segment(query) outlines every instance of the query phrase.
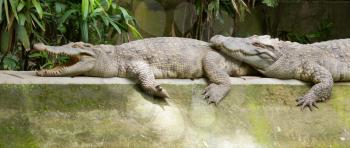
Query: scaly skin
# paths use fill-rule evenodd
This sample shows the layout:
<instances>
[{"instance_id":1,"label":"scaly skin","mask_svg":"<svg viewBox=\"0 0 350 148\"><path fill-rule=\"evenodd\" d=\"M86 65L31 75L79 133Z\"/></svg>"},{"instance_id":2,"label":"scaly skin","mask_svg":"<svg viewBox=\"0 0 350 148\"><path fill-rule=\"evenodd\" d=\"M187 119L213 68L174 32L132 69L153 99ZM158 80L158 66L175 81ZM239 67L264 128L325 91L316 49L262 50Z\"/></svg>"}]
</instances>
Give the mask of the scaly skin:
<instances>
[{"instance_id":1,"label":"scaly skin","mask_svg":"<svg viewBox=\"0 0 350 148\"><path fill-rule=\"evenodd\" d=\"M36 73L40 76L73 76L80 75L102 77L135 77L139 80L141 88L149 94L160 97L169 97L168 93L154 80L157 78L196 78L207 77L211 83L205 90L204 95L208 102L213 103L218 103L228 92L230 88L230 81L229 76L240 76L258 73L247 65L237 61L226 58L222 55L212 50L207 42L191 39L172 37L161 37L159 38L152 38L135 41L116 46L110 45L93 45L81 42L71 43L61 46L48 46L39 43L34 45L34 49L45 51L55 54L65 54L78 59L78 62L71 66L54 68L53 70L41 70Z\"/></svg>"},{"instance_id":2,"label":"scaly skin","mask_svg":"<svg viewBox=\"0 0 350 148\"><path fill-rule=\"evenodd\" d=\"M350 39L333 40L311 44L302 44L286 41L281 41L277 39L271 39L270 36L254 36L247 38L226 37L218 35L211 38L212 46L221 52L237 60L239 60L248 64L259 71L264 75L270 77L284 79L297 79L314 83L311 89L303 96L297 99L298 105L303 109L308 106L311 111L313 107L317 107L315 102L327 100L330 96L334 81L350 81Z\"/></svg>"}]
</instances>

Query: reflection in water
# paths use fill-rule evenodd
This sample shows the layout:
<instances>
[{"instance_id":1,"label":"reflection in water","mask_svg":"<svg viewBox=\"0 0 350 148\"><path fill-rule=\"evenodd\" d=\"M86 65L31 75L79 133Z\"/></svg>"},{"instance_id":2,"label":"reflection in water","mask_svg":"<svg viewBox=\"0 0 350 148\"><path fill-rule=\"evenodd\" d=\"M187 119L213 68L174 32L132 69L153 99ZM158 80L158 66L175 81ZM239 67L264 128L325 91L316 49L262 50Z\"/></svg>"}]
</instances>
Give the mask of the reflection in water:
<instances>
[{"instance_id":1,"label":"reflection in water","mask_svg":"<svg viewBox=\"0 0 350 148\"><path fill-rule=\"evenodd\" d=\"M214 111L213 105L208 105L208 104L203 98L202 92L203 90L199 88L195 87L192 90L192 99L190 112L190 116L192 121L195 126L200 127L208 127L212 125L215 122L216 118L215 109Z\"/></svg>"},{"instance_id":2,"label":"reflection in water","mask_svg":"<svg viewBox=\"0 0 350 148\"><path fill-rule=\"evenodd\" d=\"M184 120L181 113L175 104L171 103L171 102L167 105L161 106L163 105L153 103L145 99L138 91L130 92L128 99L127 108L127 116L135 120L139 123L143 125L159 136L160 140L163 142L173 141L183 137L184 132L185 128ZM150 97L149 95L144 97Z\"/></svg>"},{"instance_id":3,"label":"reflection in water","mask_svg":"<svg viewBox=\"0 0 350 148\"><path fill-rule=\"evenodd\" d=\"M168 147L245 147L251 148L258 147L255 143L254 138L249 134L245 128L233 122L229 122L225 120L229 116L235 115L235 113L226 112L222 112L222 109L214 105L208 105L201 94L203 86L194 86L192 90L192 99L184 101L177 101L181 98L173 98L165 101L161 99L156 99L139 91L133 87L125 86L119 90L113 87L103 89L109 97L101 98L101 101L118 101L118 105L113 108L100 107L98 104L105 104L98 101L97 107L73 111L67 111L51 110L38 113L31 113L29 119L31 132L40 142L40 147L106 147L116 145L123 147L143 146L146 147L157 147L161 146ZM113 100L113 93L118 94L123 95Z\"/></svg>"},{"instance_id":4,"label":"reflection in water","mask_svg":"<svg viewBox=\"0 0 350 148\"><path fill-rule=\"evenodd\" d=\"M245 132L241 130L238 130L234 133L233 137L225 136L219 135L221 136L216 137L217 135L216 136L212 136L208 138L207 146L213 148L257 148L262 147L253 142L255 141L253 139L253 138Z\"/></svg>"}]
</instances>

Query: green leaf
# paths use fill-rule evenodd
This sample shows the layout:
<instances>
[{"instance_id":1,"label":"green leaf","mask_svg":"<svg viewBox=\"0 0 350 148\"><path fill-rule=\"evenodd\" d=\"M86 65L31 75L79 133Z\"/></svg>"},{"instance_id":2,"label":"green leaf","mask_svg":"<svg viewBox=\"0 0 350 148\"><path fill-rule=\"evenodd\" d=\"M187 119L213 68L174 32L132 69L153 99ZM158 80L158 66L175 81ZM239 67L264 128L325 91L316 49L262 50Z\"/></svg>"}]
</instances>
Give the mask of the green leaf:
<instances>
[{"instance_id":1,"label":"green leaf","mask_svg":"<svg viewBox=\"0 0 350 148\"><path fill-rule=\"evenodd\" d=\"M26 20L26 16L22 13L21 12L18 16L18 24L24 26Z\"/></svg>"},{"instance_id":2,"label":"green leaf","mask_svg":"<svg viewBox=\"0 0 350 148\"><path fill-rule=\"evenodd\" d=\"M58 30L62 33L66 33L67 30L65 26L63 25L59 25L57 29Z\"/></svg>"},{"instance_id":3,"label":"green leaf","mask_svg":"<svg viewBox=\"0 0 350 148\"><path fill-rule=\"evenodd\" d=\"M208 11L213 11L215 6L215 1L213 1L209 3L208 6Z\"/></svg>"},{"instance_id":4,"label":"green leaf","mask_svg":"<svg viewBox=\"0 0 350 148\"><path fill-rule=\"evenodd\" d=\"M109 21L107 16L101 15L100 16L105 25L108 26L109 25Z\"/></svg>"},{"instance_id":5,"label":"green leaf","mask_svg":"<svg viewBox=\"0 0 350 148\"><path fill-rule=\"evenodd\" d=\"M30 49L30 43L28 34L26 29L25 26L17 24L16 31L16 36L21 42L23 46L26 50L27 51L31 50Z\"/></svg>"},{"instance_id":6,"label":"green leaf","mask_svg":"<svg viewBox=\"0 0 350 148\"><path fill-rule=\"evenodd\" d=\"M33 52L27 57L32 58L41 58L44 56L39 52Z\"/></svg>"},{"instance_id":7,"label":"green leaf","mask_svg":"<svg viewBox=\"0 0 350 148\"><path fill-rule=\"evenodd\" d=\"M94 10L93 11L91 14L91 16L95 16L104 10L102 8L98 8Z\"/></svg>"},{"instance_id":8,"label":"green leaf","mask_svg":"<svg viewBox=\"0 0 350 148\"><path fill-rule=\"evenodd\" d=\"M92 20L93 22L93 26L95 29L98 35L100 40L102 39L101 33L97 25L97 21L93 18Z\"/></svg>"},{"instance_id":9,"label":"green leaf","mask_svg":"<svg viewBox=\"0 0 350 148\"><path fill-rule=\"evenodd\" d=\"M82 19L85 20L86 20L88 15L89 9L89 0L82 0L81 9L82 7Z\"/></svg>"},{"instance_id":10,"label":"green leaf","mask_svg":"<svg viewBox=\"0 0 350 148\"><path fill-rule=\"evenodd\" d=\"M220 0L216 0L216 6L215 4L216 11L215 16L218 17L220 12Z\"/></svg>"},{"instance_id":11,"label":"green leaf","mask_svg":"<svg viewBox=\"0 0 350 148\"><path fill-rule=\"evenodd\" d=\"M45 12L42 14L49 16L54 16L54 14L53 13ZM56 15L56 14L55 13L55 15Z\"/></svg>"},{"instance_id":12,"label":"green leaf","mask_svg":"<svg viewBox=\"0 0 350 148\"><path fill-rule=\"evenodd\" d=\"M98 6L99 5L99 1L101 0L95 0L97 1L93 0L89 0L90 10L90 11L94 10L95 6L95 2Z\"/></svg>"},{"instance_id":13,"label":"green leaf","mask_svg":"<svg viewBox=\"0 0 350 148\"><path fill-rule=\"evenodd\" d=\"M40 33L34 30L32 33L33 33L34 39L38 41L39 42L46 43L47 45L46 37L41 35L43 34L40 32Z\"/></svg>"},{"instance_id":14,"label":"green leaf","mask_svg":"<svg viewBox=\"0 0 350 148\"><path fill-rule=\"evenodd\" d=\"M43 15L43 10L40 4L37 0L32 0L32 2L34 6L37 11L37 12L39 15L40 19L42 19Z\"/></svg>"},{"instance_id":15,"label":"green leaf","mask_svg":"<svg viewBox=\"0 0 350 148\"><path fill-rule=\"evenodd\" d=\"M35 23L40 27L42 31L45 31L45 27L38 19L32 12L31 14L30 14Z\"/></svg>"},{"instance_id":16,"label":"green leaf","mask_svg":"<svg viewBox=\"0 0 350 148\"><path fill-rule=\"evenodd\" d=\"M100 0L99 4L101 8L102 7L105 11L108 11L111 5L111 1L107 0Z\"/></svg>"},{"instance_id":17,"label":"green leaf","mask_svg":"<svg viewBox=\"0 0 350 148\"><path fill-rule=\"evenodd\" d=\"M25 3L26 2L22 1L18 4L17 8L17 12L19 12L24 8L25 4Z\"/></svg>"},{"instance_id":18,"label":"green leaf","mask_svg":"<svg viewBox=\"0 0 350 148\"><path fill-rule=\"evenodd\" d=\"M212 13L217 17L219 17L220 7L220 1L218 0L217 0L210 2L208 5L208 10L211 14Z\"/></svg>"},{"instance_id":19,"label":"green leaf","mask_svg":"<svg viewBox=\"0 0 350 148\"><path fill-rule=\"evenodd\" d=\"M57 58L59 65L67 64L70 58L69 56L60 56Z\"/></svg>"},{"instance_id":20,"label":"green leaf","mask_svg":"<svg viewBox=\"0 0 350 148\"><path fill-rule=\"evenodd\" d=\"M64 4L57 2L55 2L55 11L56 13L60 13L64 11L65 11L65 10L67 6Z\"/></svg>"},{"instance_id":21,"label":"green leaf","mask_svg":"<svg viewBox=\"0 0 350 148\"><path fill-rule=\"evenodd\" d=\"M53 65L52 61L47 61L47 63L45 63L42 67L41 65L40 69L46 68L44 69L48 68L50 69L50 67L51 69Z\"/></svg>"},{"instance_id":22,"label":"green leaf","mask_svg":"<svg viewBox=\"0 0 350 148\"><path fill-rule=\"evenodd\" d=\"M4 0L5 16L6 15L7 22L7 26L11 26L9 25L13 22L10 22L9 13L7 0Z\"/></svg>"},{"instance_id":23,"label":"green leaf","mask_svg":"<svg viewBox=\"0 0 350 148\"><path fill-rule=\"evenodd\" d=\"M116 3L112 3L112 8L115 9L116 9L118 5Z\"/></svg>"},{"instance_id":24,"label":"green leaf","mask_svg":"<svg viewBox=\"0 0 350 148\"><path fill-rule=\"evenodd\" d=\"M81 26L81 30L82 40L84 42L88 42L88 25L87 21L83 21Z\"/></svg>"},{"instance_id":25,"label":"green leaf","mask_svg":"<svg viewBox=\"0 0 350 148\"><path fill-rule=\"evenodd\" d=\"M236 0L231 0L232 5L234 9L238 15L239 17L241 15L238 7L235 1Z\"/></svg>"},{"instance_id":26,"label":"green leaf","mask_svg":"<svg viewBox=\"0 0 350 148\"><path fill-rule=\"evenodd\" d=\"M133 19L129 14L126 9L122 8L124 7L119 7L119 8L122 13L125 20L132 20Z\"/></svg>"},{"instance_id":27,"label":"green leaf","mask_svg":"<svg viewBox=\"0 0 350 148\"><path fill-rule=\"evenodd\" d=\"M128 28L129 26L129 31L131 31L131 32L135 38L140 39L142 39L143 38L141 34L139 33L135 27L127 23Z\"/></svg>"},{"instance_id":28,"label":"green leaf","mask_svg":"<svg viewBox=\"0 0 350 148\"><path fill-rule=\"evenodd\" d=\"M8 50L10 43L11 38L11 34L9 33L7 29L6 30L4 26L2 30L1 29L0 42L0 48L2 52L6 52Z\"/></svg>"},{"instance_id":29,"label":"green leaf","mask_svg":"<svg viewBox=\"0 0 350 148\"><path fill-rule=\"evenodd\" d=\"M261 2L270 7L276 7L278 4L278 0L264 0Z\"/></svg>"},{"instance_id":30,"label":"green leaf","mask_svg":"<svg viewBox=\"0 0 350 148\"><path fill-rule=\"evenodd\" d=\"M3 20L2 16L3 8L3 1L5 0L0 0L0 24L1 24Z\"/></svg>"},{"instance_id":31,"label":"green leaf","mask_svg":"<svg viewBox=\"0 0 350 148\"><path fill-rule=\"evenodd\" d=\"M18 0L10 0L10 3L12 11L16 19L17 20L18 20L17 9L18 4Z\"/></svg>"},{"instance_id":32,"label":"green leaf","mask_svg":"<svg viewBox=\"0 0 350 148\"><path fill-rule=\"evenodd\" d=\"M247 9L248 9L248 7L244 1L243 0L239 0L240 4Z\"/></svg>"},{"instance_id":33,"label":"green leaf","mask_svg":"<svg viewBox=\"0 0 350 148\"><path fill-rule=\"evenodd\" d=\"M116 29L119 34L121 33L120 27L116 24L115 24L111 18L107 17L107 18L109 22L109 23L114 27L115 31Z\"/></svg>"},{"instance_id":34,"label":"green leaf","mask_svg":"<svg viewBox=\"0 0 350 148\"><path fill-rule=\"evenodd\" d=\"M69 9L71 10L66 11L63 16L59 18L58 22L58 26L62 25L72 13L78 12L78 10L73 9Z\"/></svg>"},{"instance_id":35,"label":"green leaf","mask_svg":"<svg viewBox=\"0 0 350 148\"><path fill-rule=\"evenodd\" d=\"M3 62L4 66L4 69L11 70L17 70L19 68L18 64L19 66L18 58L16 56L12 55L6 55L6 57L5 57Z\"/></svg>"},{"instance_id":36,"label":"green leaf","mask_svg":"<svg viewBox=\"0 0 350 148\"><path fill-rule=\"evenodd\" d=\"M120 14L115 15L111 16L111 19L114 21L118 21L123 20L123 16ZM129 22L133 23L134 21L134 19Z\"/></svg>"}]
</instances>

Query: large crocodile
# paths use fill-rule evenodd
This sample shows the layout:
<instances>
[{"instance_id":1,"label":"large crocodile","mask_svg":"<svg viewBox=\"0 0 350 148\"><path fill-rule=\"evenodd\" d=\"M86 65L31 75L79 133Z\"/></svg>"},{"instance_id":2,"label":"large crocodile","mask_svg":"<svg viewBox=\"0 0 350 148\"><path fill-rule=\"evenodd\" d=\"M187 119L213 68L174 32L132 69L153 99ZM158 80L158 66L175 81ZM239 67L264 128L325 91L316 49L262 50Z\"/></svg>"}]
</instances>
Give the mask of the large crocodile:
<instances>
[{"instance_id":1,"label":"large crocodile","mask_svg":"<svg viewBox=\"0 0 350 148\"><path fill-rule=\"evenodd\" d=\"M73 76L80 75L102 77L137 77L143 90L152 95L160 97L169 97L168 93L155 81L155 78L194 78L207 77L211 83L205 90L204 95L208 102L216 104L226 95L230 88L230 81L229 76L239 76L252 74L256 74L257 71L248 66L230 58L226 58L222 55L212 50L207 42L191 39L172 37L159 37L134 41L115 46L116 45L95 45L79 42L71 43L61 46L49 46L39 43L34 45L34 49L48 52L54 54L64 54L76 59L76 63L70 66L59 66L49 70L41 70L36 73L40 76Z\"/></svg>"},{"instance_id":2,"label":"large crocodile","mask_svg":"<svg viewBox=\"0 0 350 148\"><path fill-rule=\"evenodd\" d=\"M307 106L311 111L313 107L317 107L315 102L327 100L330 96L334 81L350 81L350 39L343 39L327 41L310 44L302 44L286 41L282 41L278 39L274 39L269 36L254 36L247 38L226 37L219 35L217 35L211 38L211 42L213 47L223 53L235 59L246 63L258 70L264 75L269 77L285 79L297 79L314 83L311 89L303 96L297 99L298 105L303 109Z\"/></svg>"}]
</instances>

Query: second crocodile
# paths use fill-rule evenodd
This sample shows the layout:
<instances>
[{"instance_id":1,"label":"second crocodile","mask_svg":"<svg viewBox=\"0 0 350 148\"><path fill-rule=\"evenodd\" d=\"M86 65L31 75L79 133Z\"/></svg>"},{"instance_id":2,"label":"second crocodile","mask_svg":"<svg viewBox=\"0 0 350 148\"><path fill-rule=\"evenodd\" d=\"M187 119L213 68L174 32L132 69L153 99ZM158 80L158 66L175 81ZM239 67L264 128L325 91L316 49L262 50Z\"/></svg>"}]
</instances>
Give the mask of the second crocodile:
<instances>
[{"instance_id":1,"label":"second crocodile","mask_svg":"<svg viewBox=\"0 0 350 148\"><path fill-rule=\"evenodd\" d=\"M298 103L302 108L309 107L311 109L316 106L316 102L327 100L330 96L334 81L350 81L350 39L333 40L310 44L302 44L270 38L270 36L253 36L248 38L226 37L218 35L211 38L212 46L215 48L235 59L246 63L260 71L263 75L274 78L289 79L297 79L314 83L311 89L303 96L297 99Z\"/></svg>"}]
</instances>

